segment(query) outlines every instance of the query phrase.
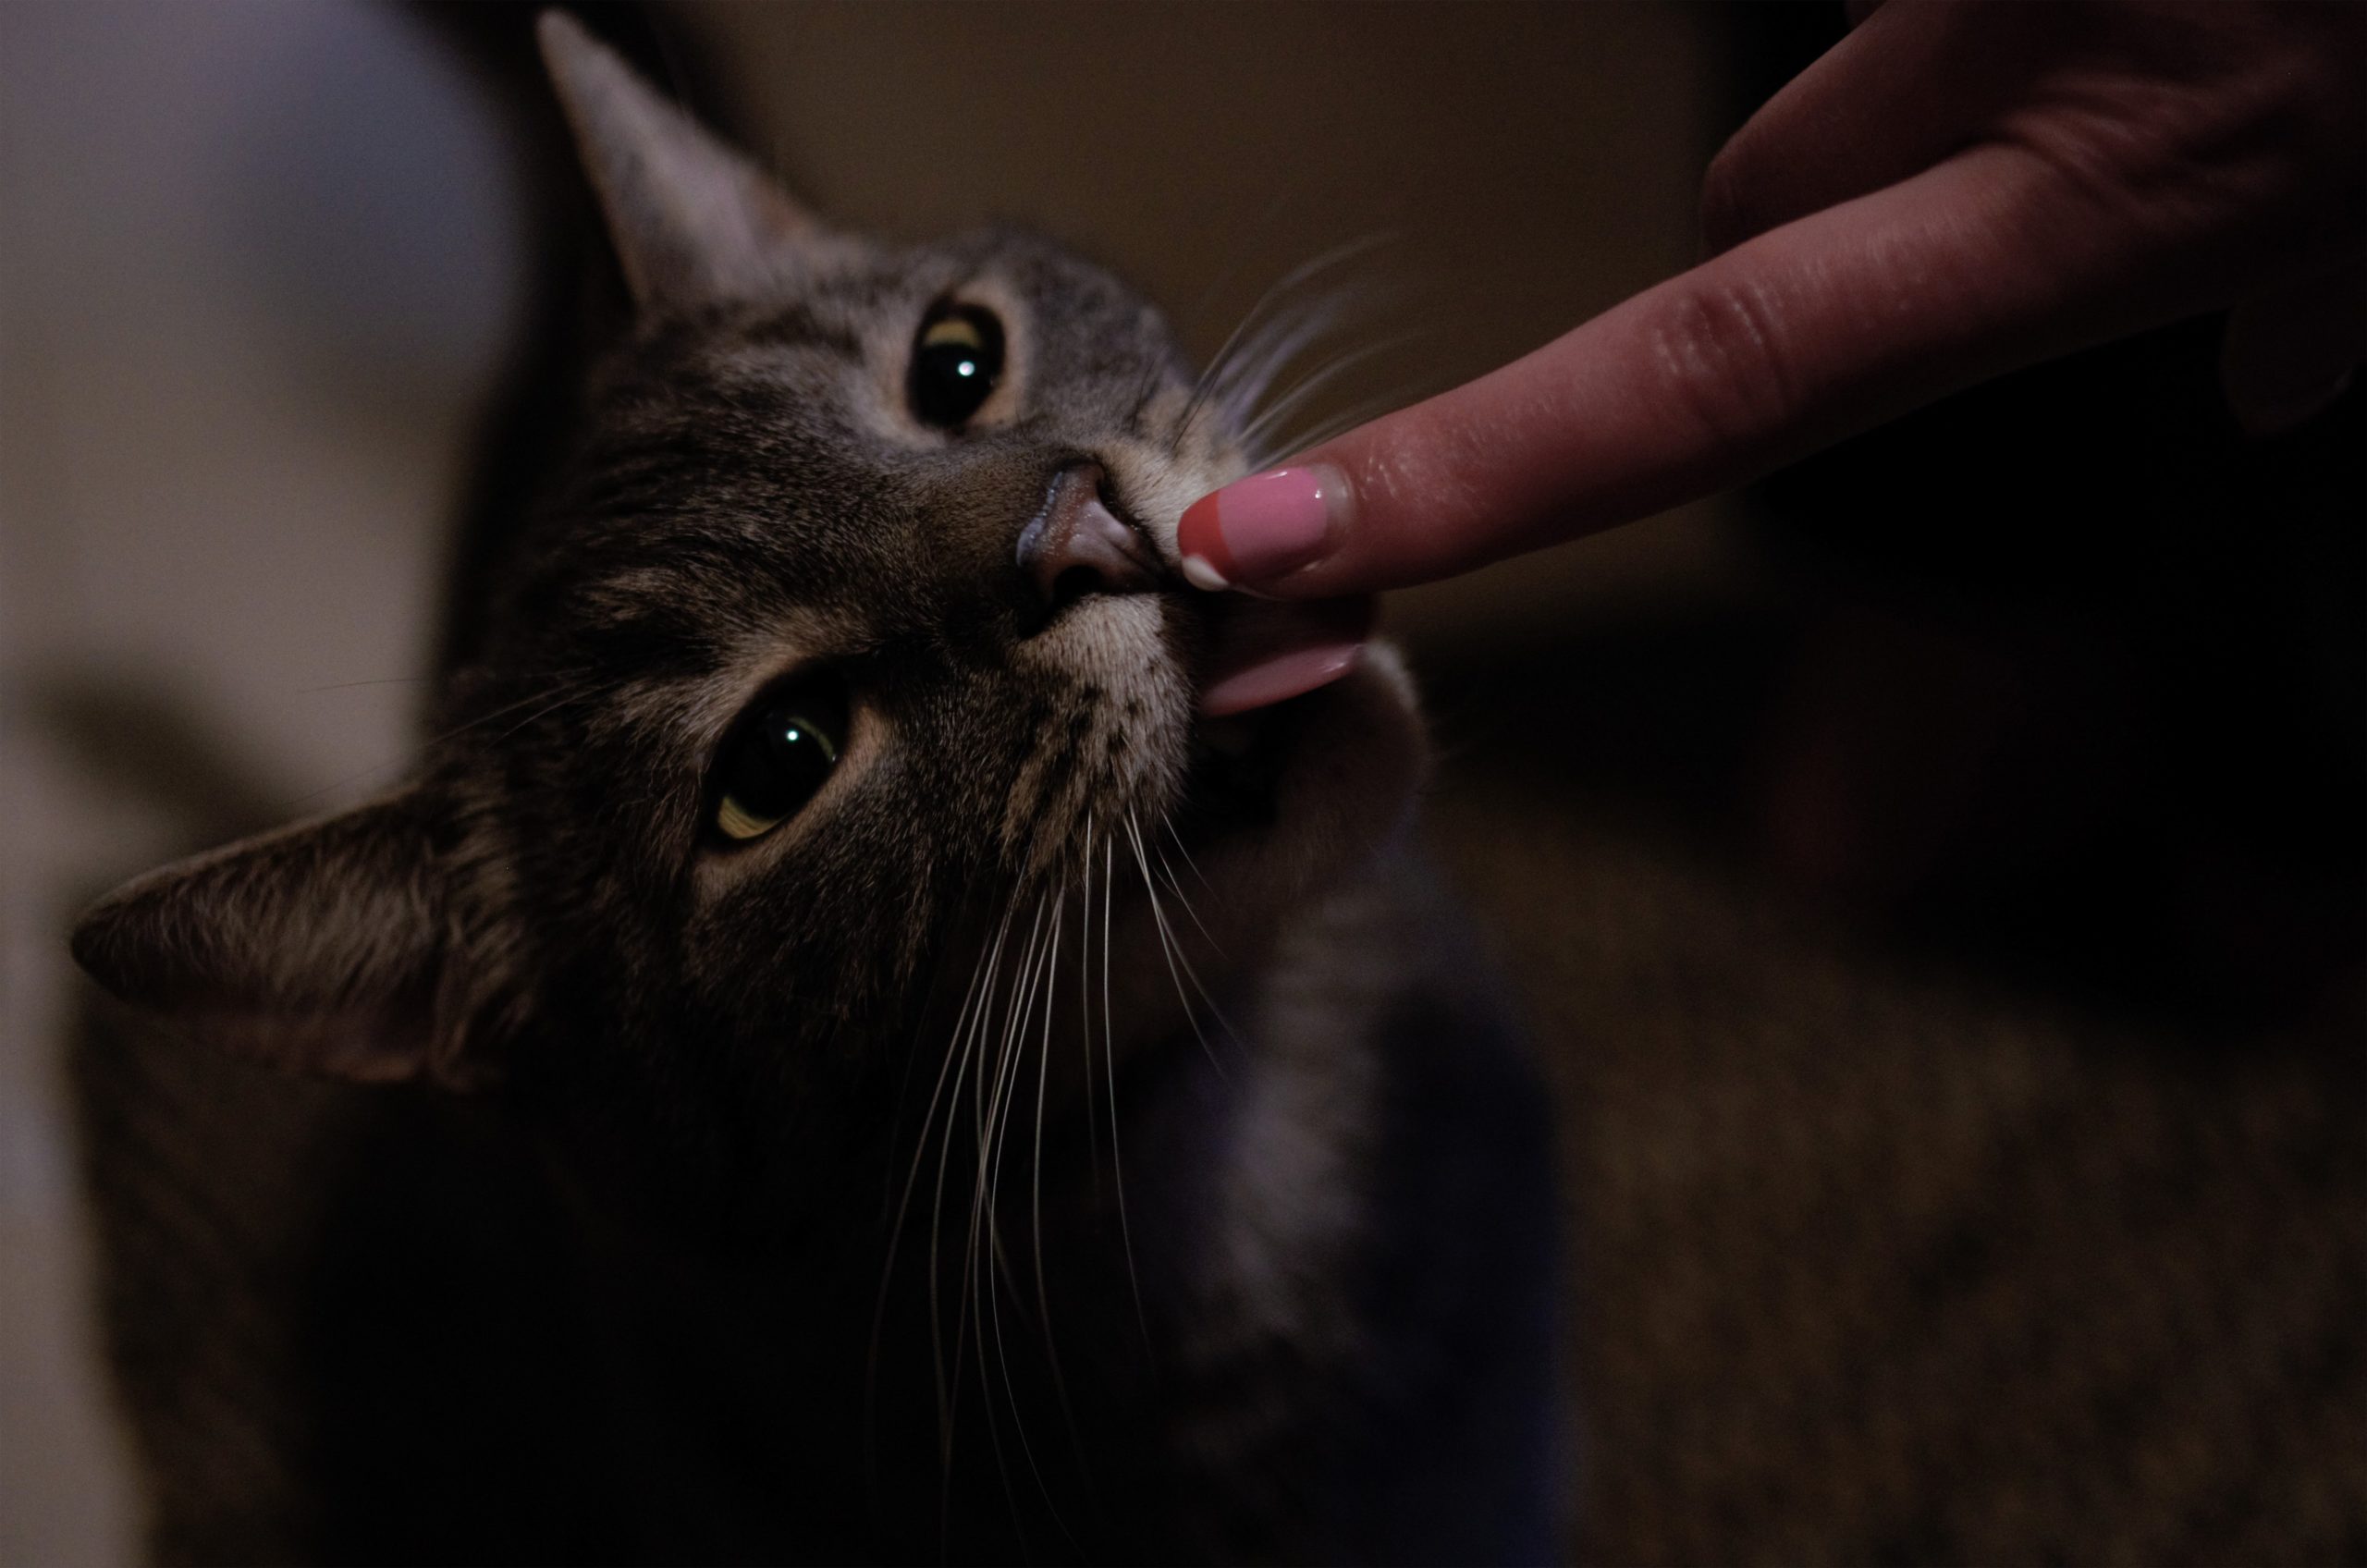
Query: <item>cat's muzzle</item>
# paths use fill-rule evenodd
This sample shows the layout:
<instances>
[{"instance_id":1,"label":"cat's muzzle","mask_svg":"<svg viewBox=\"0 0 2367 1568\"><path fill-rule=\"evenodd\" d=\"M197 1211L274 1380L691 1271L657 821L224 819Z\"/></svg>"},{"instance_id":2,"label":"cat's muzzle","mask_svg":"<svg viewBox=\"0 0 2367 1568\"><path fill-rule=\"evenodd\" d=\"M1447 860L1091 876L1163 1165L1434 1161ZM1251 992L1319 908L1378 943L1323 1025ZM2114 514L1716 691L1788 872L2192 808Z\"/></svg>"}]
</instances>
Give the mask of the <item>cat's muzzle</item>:
<instances>
[{"instance_id":1,"label":"cat's muzzle","mask_svg":"<svg viewBox=\"0 0 2367 1568\"><path fill-rule=\"evenodd\" d=\"M1088 595L1152 593L1173 589L1178 583L1144 531L1120 515L1110 505L1104 469L1087 460L1061 468L1048 485L1042 506L1021 532L1016 547L1016 565L1035 589L1046 626L1068 605Z\"/></svg>"}]
</instances>

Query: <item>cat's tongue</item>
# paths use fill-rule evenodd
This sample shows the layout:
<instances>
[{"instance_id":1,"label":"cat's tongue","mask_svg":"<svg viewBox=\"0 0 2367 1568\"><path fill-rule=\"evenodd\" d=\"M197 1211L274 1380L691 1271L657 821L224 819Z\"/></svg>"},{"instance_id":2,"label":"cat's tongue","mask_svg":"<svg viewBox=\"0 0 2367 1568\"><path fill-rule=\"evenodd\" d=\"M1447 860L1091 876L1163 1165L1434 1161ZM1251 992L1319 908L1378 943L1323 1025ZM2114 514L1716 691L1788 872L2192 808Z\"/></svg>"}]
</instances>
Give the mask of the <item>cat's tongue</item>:
<instances>
[{"instance_id":1,"label":"cat's tongue","mask_svg":"<svg viewBox=\"0 0 2367 1568\"><path fill-rule=\"evenodd\" d=\"M1269 601L1229 594L1215 604L1211 641L1199 704L1202 713L1213 717L1247 711L1284 701L1340 679L1354 668L1371 629L1374 606L1369 596L1306 602Z\"/></svg>"}]
</instances>

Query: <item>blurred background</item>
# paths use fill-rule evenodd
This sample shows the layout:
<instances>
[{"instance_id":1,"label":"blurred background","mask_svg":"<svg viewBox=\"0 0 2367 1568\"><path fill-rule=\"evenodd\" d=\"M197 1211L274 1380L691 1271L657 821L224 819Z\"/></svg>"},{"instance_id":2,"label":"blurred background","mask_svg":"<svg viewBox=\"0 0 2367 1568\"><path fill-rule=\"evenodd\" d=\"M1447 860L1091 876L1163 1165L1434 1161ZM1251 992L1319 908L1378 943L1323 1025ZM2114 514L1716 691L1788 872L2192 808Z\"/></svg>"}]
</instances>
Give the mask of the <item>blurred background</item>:
<instances>
[{"instance_id":1,"label":"blurred background","mask_svg":"<svg viewBox=\"0 0 2367 1568\"><path fill-rule=\"evenodd\" d=\"M1571 1266L1570 1390L1583 1436L1573 1556L1606 1562L2367 1562L2367 495L2361 391L2275 441L2241 439L2215 397L2216 324L2202 321L2005 379L1727 497L1393 601L1441 746L1425 830L1514 986L1562 1100ZM484 432L497 430L578 211L512 7L18 3L0 9L0 1562L114 1562L141 1556L150 1504L102 1366L110 1278L88 1229L66 1058L86 999L62 949L73 911L113 881L184 850L357 798L401 773L438 629L438 583ZM1308 423L1439 390L1530 348L1694 259L1699 175L1725 135L1841 32L1837 5L1009 5L586 6L696 111L738 131L810 202L848 226L903 239L1015 216L1073 244L1143 286L1202 357L1295 268L1336 256L1278 303L1340 309L1331 356L1381 346L1310 397Z\"/></svg>"}]
</instances>

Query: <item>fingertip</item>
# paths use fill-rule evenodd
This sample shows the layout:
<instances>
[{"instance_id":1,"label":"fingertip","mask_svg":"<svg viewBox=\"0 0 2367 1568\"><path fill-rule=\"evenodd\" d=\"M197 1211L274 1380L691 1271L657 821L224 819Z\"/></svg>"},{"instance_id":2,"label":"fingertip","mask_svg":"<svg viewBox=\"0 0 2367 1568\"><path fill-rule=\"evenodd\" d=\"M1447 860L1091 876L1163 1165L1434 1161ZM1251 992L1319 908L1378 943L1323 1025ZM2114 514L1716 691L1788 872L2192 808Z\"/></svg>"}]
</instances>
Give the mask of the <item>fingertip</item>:
<instances>
[{"instance_id":1,"label":"fingertip","mask_svg":"<svg viewBox=\"0 0 2367 1568\"><path fill-rule=\"evenodd\" d=\"M1233 585L1204 556L1186 552L1182 558L1182 572L1191 585L1204 592L1215 593L1228 590Z\"/></svg>"},{"instance_id":2,"label":"fingertip","mask_svg":"<svg viewBox=\"0 0 2367 1568\"><path fill-rule=\"evenodd\" d=\"M1306 567L1328 554L1336 541L1347 497L1344 476L1328 465L1294 465L1251 475L1195 502L1178 522L1178 548L1186 576L1197 585L1221 587L1269 582Z\"/></svg>"},{"instance_id":3,"label":"fingertip","mask_svg":"<svg viewBox=\"0 0 2367 1568\"><path fill-rule=\"evenodd\" d=\"M1204 496L1185 508L1178 523L1177 545L1184 576L1195 586L1208 592L1220 592L1232 586L1234 565L1220 525L1219 504L1221 490Z\"/></svg>"}]
</instances>

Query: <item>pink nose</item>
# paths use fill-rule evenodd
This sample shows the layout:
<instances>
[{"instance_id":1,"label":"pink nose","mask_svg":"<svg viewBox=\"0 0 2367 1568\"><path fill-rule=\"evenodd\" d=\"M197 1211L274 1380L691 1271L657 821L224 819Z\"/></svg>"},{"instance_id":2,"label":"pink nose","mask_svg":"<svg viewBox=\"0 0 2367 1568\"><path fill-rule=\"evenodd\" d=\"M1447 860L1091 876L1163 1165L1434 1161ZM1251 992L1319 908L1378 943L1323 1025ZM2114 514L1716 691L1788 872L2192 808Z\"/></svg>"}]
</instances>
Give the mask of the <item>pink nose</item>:
<instances>
[{"instance_id":1,"label":"pink nose","mask_svg":"<svg viewBox=\"0 0 2367 1568\"><path fill-rule=\"evenodd\" d=\"M1049 612L1087 594L1150 592L1161 587L1167 573L1146 536L1109 510L1100 495L1105 472L1098 464L1085 463L1061 470L1048 488L1042 508L1023 532L1017 545L1017 563L1036 590Z\"/></svg>"}]
</instances>

